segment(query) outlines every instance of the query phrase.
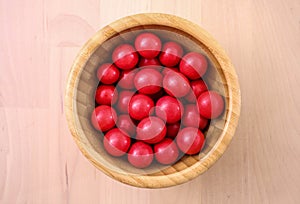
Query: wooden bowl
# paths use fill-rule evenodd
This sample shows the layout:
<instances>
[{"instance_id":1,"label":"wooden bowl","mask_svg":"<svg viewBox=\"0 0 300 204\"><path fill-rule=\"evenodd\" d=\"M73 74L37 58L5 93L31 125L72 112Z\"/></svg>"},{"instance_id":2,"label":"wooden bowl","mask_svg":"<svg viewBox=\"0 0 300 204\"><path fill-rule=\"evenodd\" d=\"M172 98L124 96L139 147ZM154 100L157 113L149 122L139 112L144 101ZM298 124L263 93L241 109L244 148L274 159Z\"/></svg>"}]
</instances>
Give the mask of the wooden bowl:
<instances>
[{"instance_id":1,"label":"wooden bowl","mask_svg":"<svg viewBox=\"0 0 300 204\"><path fill-rule=\"evenodd\" d=\"M133 186L151 188L158 188L171 186L183 183L188 181L203 173L213 165L224 152L233 137L238 121L240 110L240 90L236 73L229 59L223 50L213 38L204 30L197 25L184 19L175 16L164 14L156 14L148 13L129 16L116 21L98 31L85 45L81 50L74 63L70 71L66 89L65 104L65 110L69 128L78 146L85 156L99 169L109 176L119 181ZM203 53L210 60L209 65L209 71L205 76L210 88L218 91L224 96L226 105L224 113L221 118L212 121L206 132L206 144L200 154L191 156L185 156L172 166L167 166L153 165L149 168L140 170L132 167L127 161L109 156L103 148L100 138L101 134L92 127L90 121L90 115L95 106L94 98L94 94L98 84L96 73L99 64L106 62L112 51L115 46L125 41L132 41L137 33L141 32L146 29L149 29L165 40L174 40L185 46L187 51L191 50Z\"/></svg>"}]
</instances>

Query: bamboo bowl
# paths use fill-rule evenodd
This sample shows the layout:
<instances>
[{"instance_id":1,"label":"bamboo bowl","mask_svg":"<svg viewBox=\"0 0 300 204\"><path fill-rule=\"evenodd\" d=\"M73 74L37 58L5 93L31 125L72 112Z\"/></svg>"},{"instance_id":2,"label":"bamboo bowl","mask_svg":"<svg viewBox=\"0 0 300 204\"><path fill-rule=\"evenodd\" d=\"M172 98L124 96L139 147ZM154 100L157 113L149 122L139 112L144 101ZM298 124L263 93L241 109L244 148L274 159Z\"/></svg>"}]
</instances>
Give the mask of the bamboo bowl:
<instances>
[{"instance_id":1,"label":"bamboo bowl","mask_svg":"<svg viewBox=\"0 0 300 204\"><path fill-rule=\"evenodd\" d=\"M213 165L222 155L229 144L234 134L238 121L240 110L240 92L237 75L229 59L223 50L213 38L204 30L197 25L181 18L175 16L164 14L152 14L140 14L126 17L116 21L98 31L84 46L77 57L70 71L66 89L65 104L65 111L69 127L75 141L82 152L95 166L109 176L119 181L136 187L155 188L167 187L180 184L188 181L203 173ZM166 166L154 165L149 168L141 170L133 168L125 161L109 156L103 148L99 134L90 123L90 115L95 106L94 94L98 84L96 73L99 64L104 63L111 54L114 47L119 44L125 41L133 41L134 34L146 30L150 30L163 38L176 41L180 43L185 47L187 51L191 50L203 53L209 60L209 71L205 76L209 87L221 93L225 99L225 111L221 118L211 121L209 128L205 131L206 139L206 144L200 154L191 156L184 156L177 162L171 166Z\"/></svg>"}]
</instances>

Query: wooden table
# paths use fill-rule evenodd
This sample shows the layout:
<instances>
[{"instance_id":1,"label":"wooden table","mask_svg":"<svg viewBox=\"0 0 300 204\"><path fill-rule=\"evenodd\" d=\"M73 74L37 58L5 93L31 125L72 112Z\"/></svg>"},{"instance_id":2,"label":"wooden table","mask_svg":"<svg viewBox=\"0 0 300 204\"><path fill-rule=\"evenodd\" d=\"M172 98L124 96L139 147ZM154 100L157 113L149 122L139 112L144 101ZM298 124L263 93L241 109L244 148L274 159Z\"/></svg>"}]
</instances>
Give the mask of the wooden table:
<instances>
[{"instance_id":1,"label":"wooden table","mask_svg":"<svg viewBox=\"0 0 300 204\"><path fill-rule=\"evenodd\" d=\"M300 199L300 50L300 0L175 0L156 1L152 0L47 0L8 1L2 0L0 6L0 163L0 203L6 204L17 203L99 203L103 204L138 203L173 203L217 203L299 203ZM139 189L116 182L93 167L79 151L68 130L64 114L63 103L65 84L68 72L74 58L85 41L103 26L123 16L143 12L162 12L174 14L196 22L210 32L220 43L230 56L239 76L242 95L242 109L240 121L236 134L229 148L224 155L208 172L194 180L180 186L159 190Z\"/></svg>"}]
</instances>

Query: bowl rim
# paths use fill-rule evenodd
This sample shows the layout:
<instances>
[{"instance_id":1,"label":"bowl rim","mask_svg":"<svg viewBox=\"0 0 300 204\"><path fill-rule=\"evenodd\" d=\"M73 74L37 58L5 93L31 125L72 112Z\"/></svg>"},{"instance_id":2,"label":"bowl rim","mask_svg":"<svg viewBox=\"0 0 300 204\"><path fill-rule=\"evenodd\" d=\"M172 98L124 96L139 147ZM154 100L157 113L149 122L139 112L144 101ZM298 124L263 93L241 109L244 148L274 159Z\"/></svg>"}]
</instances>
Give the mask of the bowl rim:
<instances>
[{"instance_id":1,"label":"bowl rim","mask_svg":"<svg viewBox=\"0 0 300 204\"><path fill-rule=\"evenodd\" d=\"M87 41L80 51L75 60L68 75L67 83L65 93L65 114L70 131L77 145L86 158L95 165L99 169L107 175L123 183L137 187L154 188L159 188L172 186L184 183L194 178L203 173L213 165L223 154L233 137L237 126L240 113L241 99L240 89L237 75L233 66L225 52L218 43L214 40L210 34L195 23L174 15L159 13L142 13L124 17L115 21L101 29ZM89 148L90 145L82 130L76 124L76 106L74 98L76 95L76 89L78 85L78 79L86 63L99 46L108 39L122 31L141 25L157 25L170 27L178 29L191 35L205 45L214 56L220 65L227 83L228 95L228 112L224 128L214 147L209 151L205 157L191 166L183 170L166 175L144 175L126 174L111 170L95 160L92 155Z\"/></svg>"}]
</instances>

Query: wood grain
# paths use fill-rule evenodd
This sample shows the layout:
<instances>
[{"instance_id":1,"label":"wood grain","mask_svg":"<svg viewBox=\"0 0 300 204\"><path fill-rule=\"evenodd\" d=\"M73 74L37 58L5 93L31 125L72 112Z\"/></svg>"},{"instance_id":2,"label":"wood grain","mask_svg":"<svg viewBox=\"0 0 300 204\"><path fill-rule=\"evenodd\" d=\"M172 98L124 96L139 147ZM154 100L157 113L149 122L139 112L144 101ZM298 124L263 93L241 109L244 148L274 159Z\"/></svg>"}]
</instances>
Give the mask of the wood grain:
<instances>
[{"instance_id":1,"label":"wood grain","mask_svg":"<svg viewBox=\"0 0 300 204\"><path fill-rule=\"evenodd\" d=\"M297 203L300 199L300 162L300 129L298 124L300 119L299 69L300 65L300 4L298 0L281 1L277 0L199 0L173 1L143 0L115 0L43 1L39 0L7 1L2 0L0 4L0 122L0 203L18 203L169 203ZM67 128L62 101L68 71L81 46L101 27L121 17L139 12L163 12L178 15L198 23L211 33L227 51L237 71L240 81L243 105L238 129L230 146L222 158L207 172L191 182L175 187L159 190L148 190L135 188L116 182L94 168L79 152Z\"/></svg>"}]
</instances>

